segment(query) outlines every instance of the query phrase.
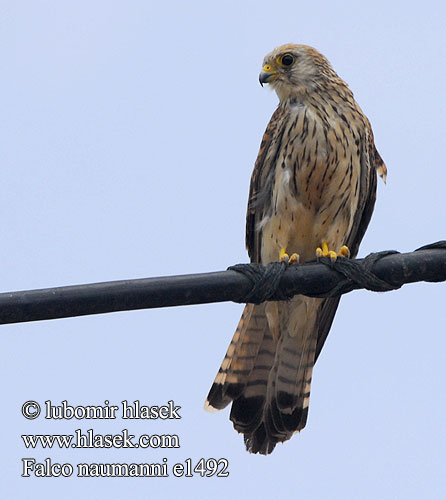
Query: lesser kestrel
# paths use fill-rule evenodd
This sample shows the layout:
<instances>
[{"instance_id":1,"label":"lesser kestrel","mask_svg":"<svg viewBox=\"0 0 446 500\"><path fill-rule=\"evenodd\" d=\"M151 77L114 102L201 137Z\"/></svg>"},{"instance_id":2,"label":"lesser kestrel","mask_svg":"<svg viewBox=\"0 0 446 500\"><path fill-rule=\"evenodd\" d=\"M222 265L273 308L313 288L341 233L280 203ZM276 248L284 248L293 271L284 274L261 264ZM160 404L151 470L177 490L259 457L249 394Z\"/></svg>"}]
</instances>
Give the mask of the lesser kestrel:
<instances>
[{"instance_id":1,"label":"lesser kestrel","mask_svg":"<svg viewBox=\"0 0 446 500\"><path fill-rule=\"evenodd\" d=\"M306 262L318 256L342 257L355 256L371 217L375 201L377 172L385 181L386 168L375 146L370 123L356 102L346 83L338 76L326 58L312 47L301 45L288 44L275 49L265 57L260 78L260 84L269 84L277 93L279 102L264 135L251 179L246 228L246 242L251 262L265 265L273 261ZM306 425L313 367L328 335L340 298L319 299L298 295L288 301L267 302L259 305L247 304L226 355L208 396L206 405L210 409L222 409L232 401L231 419L236 430L243 433L248 452L270 454L278 442L287 440Z\"/></svg>"}]
</instances>

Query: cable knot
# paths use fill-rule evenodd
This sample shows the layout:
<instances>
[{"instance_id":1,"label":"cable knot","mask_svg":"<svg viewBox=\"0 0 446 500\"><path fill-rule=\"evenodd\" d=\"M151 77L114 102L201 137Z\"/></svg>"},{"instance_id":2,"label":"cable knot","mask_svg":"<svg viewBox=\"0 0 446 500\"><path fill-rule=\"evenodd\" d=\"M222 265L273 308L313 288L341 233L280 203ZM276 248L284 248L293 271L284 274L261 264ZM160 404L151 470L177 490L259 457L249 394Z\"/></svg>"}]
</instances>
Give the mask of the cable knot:
<instances>
[{"instance_id":1,"label":"cable knot","mask_svg":"<svg viewBox=\"0 0 446 500\"><path fill-rule=\"evenodd\" d=\"M288 266L285 262L272 262L264 266L257 264L238 264L230 267L227 269L239 272L246 276L252 282L252 288L243 299L238 302L259 304L270 299L279 300L289 300L293 295L285 294L280 288L280 281Z\"/></svg>"},{"instance_id":2,"label":"cable knot","mask_svg":"<svg viewBox=\"0 0 446 500\"><path fill-rule=\"evenodd\" d=\"M353 260L345 258L339 258L334 262L327 258L321 258L319 262L333 269L344 277L331 289L320 294L308 294L308 296L315 297L335 297L349 292L360 287L371 291L380 292L389 291L399 289L402 285L392 283L377 276L372 270L376 262L382 258L400 252L394 251L383 251L370 254L362 260Z\"/></svg>"}]
</instances>

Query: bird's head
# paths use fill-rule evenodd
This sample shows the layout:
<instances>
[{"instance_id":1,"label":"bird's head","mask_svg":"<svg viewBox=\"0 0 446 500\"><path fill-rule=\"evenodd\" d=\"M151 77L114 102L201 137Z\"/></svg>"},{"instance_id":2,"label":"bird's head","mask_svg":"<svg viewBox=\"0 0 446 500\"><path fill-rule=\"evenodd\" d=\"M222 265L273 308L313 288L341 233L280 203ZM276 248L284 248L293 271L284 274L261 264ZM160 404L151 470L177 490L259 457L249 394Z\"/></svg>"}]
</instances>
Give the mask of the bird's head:
<instances>
[{"instance_id":1,"label":"bird's head","mask_svg":"<svg viewBox=\"0 0 446 500\"><path fill-rule=\"evenodd\" d=\"M325 83L332 81L339 82L339 78L332 68L328 60L314 48L305 45L287 44L276 48L264 58L262 70L259 77L261 85L268 83L276 92L280 100L294 96L298 97L303 95L307 92L311 92L320 87Z\"/></svg>"}]
</instances>

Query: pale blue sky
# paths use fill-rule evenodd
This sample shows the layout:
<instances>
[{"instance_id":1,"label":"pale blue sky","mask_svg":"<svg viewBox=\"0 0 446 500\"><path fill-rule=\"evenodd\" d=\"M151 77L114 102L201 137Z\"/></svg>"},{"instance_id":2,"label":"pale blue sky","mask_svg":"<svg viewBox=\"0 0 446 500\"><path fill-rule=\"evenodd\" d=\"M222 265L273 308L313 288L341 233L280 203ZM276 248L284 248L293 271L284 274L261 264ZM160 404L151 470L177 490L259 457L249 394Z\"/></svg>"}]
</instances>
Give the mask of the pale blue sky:
<instances>
[{"instance_id":1,"label":"pale blue sky","mask_svg":"<svg viewBox=\"0 0 446 500\"><path fill-rule=\"evenodd\" d=\"M244 220L250 175L262 135L278 98L257 82L263 55L284 42L308 43L323 52L350 86L373 127L377 146L389 169L387 186L379 183L377 208L359 254L392 248L405 252L445 237L445 115L446 52L445 11L443 2L352 2L247 1L197 2L0 0L0 129L2 160L0 247L1 290L6 291L121 279L222 270L247 258L244 248ZM205 499L294 497L301 499L441 499L444 494L445 411L445 284L415 284L385 295L357 291L343 298L330 335L315 369L307 428L268 457L250 456L228 419L228 410L212 416L201 408L243 308L233 303L131 312L1 327L2 429L0 485L5 499L130 499L163 498ZM167 457L169 465L190 458L228 458L229 478L88 479L70 478L20 478L22 457L59 462L155 462ZM87 405L138 399L152 406L173 400L182 407L182 420L171 421L26 421L19 409L29 399ZM127 427L132 433L179 434L181 446L179 450L26 450L19 435L37 433L71 433L77 428L115 434Z\"/></svg>"}]
</instances>

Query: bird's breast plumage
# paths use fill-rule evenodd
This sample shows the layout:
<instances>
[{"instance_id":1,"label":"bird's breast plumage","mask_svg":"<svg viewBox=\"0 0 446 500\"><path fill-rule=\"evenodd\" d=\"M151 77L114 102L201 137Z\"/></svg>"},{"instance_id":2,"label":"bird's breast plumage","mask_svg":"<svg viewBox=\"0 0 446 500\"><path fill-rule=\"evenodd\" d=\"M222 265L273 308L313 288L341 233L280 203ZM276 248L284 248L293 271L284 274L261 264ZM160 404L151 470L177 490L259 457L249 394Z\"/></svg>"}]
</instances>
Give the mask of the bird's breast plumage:
<instances>
[{"instance_id":1,"label":"bird's breast plumage","mask_svg":"<svg viewBox=\"0 0 446 500\"><path fill-rule=\"evenodd\" d=\"M286 248L289 253L298 253L303 261L314 258L316 248L325 240L330 248L339 249L345 242L351 228L359 197L360 170L364 162L365 129L362 114L353 108L338 110L341 106L288 101L280 104L284 107L282 126L278 127L272 142L276 144L276 148L272 148L270 156L266 158L271 170L269 182L265 182L264 188L270 191L270 204L257 228L262 231L261 246L261 261L265 263L276 260L280 248Z\"/></svg>"}]
</instances>

